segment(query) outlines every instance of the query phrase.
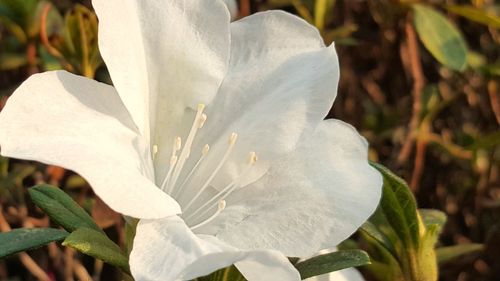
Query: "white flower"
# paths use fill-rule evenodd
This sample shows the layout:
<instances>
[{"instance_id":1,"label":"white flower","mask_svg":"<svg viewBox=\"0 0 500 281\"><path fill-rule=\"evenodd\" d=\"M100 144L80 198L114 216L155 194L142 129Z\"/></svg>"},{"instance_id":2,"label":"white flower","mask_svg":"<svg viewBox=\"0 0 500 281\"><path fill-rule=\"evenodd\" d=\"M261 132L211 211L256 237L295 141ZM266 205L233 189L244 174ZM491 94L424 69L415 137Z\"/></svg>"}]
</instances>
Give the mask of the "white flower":
<instances>
[{"instance_id":1,"label":"white flower","mask_svg":"<svg viewBox=\"0 0 500 281\"><path fill-rule=\"evenodd\" d=\"M335 98L339 75L337 58L334 46L325 47L317 30L298 17L279 11L259 13L230 24L229 12L222 1L192 0L94 0L93 4L99 18L99 46L114 83L113 87L62 71L33 75L17 89L0 115L0 143L2 156L35 160L71 169L85 177L98 195L116 211L140 219L130 259L132 273L137 280L170 280L195 278L234 263L248 280L300 280L299 275L285 256L309 256L321 249L334 246L354 232L375 209L381 193L381 176L367 163L367 144L351 126L336 120L323 121Z\"/></svg>"},{"instance_id":2,"label":"white flower","mask_svg":"<svg viewBox=\"0 0 500 281\"><path fill-rule=\"evenodd\" d=\"M233 19L237 18L238 14L238 5L236 1L237 0L224 0L224 1L227 6L231 16L231 19Z\"/></svg>"}]
</instances>

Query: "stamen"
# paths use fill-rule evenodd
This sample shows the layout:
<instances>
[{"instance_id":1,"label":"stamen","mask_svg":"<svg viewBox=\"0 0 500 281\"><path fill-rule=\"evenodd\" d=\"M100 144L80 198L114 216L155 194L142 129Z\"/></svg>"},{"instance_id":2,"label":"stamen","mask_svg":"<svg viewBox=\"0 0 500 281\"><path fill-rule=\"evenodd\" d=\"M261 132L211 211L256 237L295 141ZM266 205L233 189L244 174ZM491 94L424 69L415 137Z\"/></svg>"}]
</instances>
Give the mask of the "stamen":
<instances>
[{"instance_id":1,"label":"stamen","mask_svg":"<svg viewBox=\"0 0 500 281\"><path fill-rule=\"evenodd\" d=\"M199 218L199 217L204 215L207 211L211 209L213 205L209 207L208 206L213 203L217 200L222 200L228 197L238 186L236 183L248 173L256 162L258 158L255 152L250 152L249 155L248 165L244 172L236 179L234 180L218 193L214 196L210 200L206 202L196 210L186 217L186 219L192 218L197 214L198 214L195 218ZM219 199L217 199L220 195L224 195ZM205 211L199 214L198 213L203 210Z\"/></svg>"},{"instance_id":2,"label":"stamen","mask_svg":"<svg viewBox=\"0 0 500 281\"><path fill-rule=\"evenodd\" d=\"M153 145L152 148L152 154L154 160L158 152L158 145Z\"/></svg>"},{"instance_id":3,"label":"stamen","mask_svg":"<svg viewBox=\"0 0 500 281\"><path fill-rule=\"evenodd\" d=\"M191 170L184 180L180 185L178 189L174 186L173 192L172 190L172 195L174 198L178 196L178 194L194 173L197 169L200 164L207 154L210 148L208 144L205 144L205 145L202 150L202 154L200 158L195 165Z\"/></svg>"},{"instance_id":4,"label":"stamen","mask_svg":"<svg viewBox=\"0 0 500 281\"><path fill-rule=\"evenodd\" d=\"M233 132L230 137L229 140L229 145L222 159L218 165L210 176L205 183L200 189L196 195L192 198L183 210L184 212L189 209L189 208L208 186L227 160L232 150L237 139L237 134Z\"/></svg>"},{"instance_id":5,"label":"stamen","mask_svg":"<svg viewBox=\"0 0 500 281\"><path fill-rule=\"evenodd\" d=\"M177 137L175 140L174 144L174 148L177 152L178 151L181 149L182 145L182 141L181 137Z\"/></svg>"},{"instance_id":6,"label":"stamen","mask_svg":"<svg viewBox=\"0 0 500 281\"><path fill-rule=\"evenodd\" d=\"M191 147L198 129L203 125L206 120L206 115L203 114L203 109L204 111L205 105L199 103L196 116L187 138L184 146L179 157L179 161L175 168L173 173L172 180L169 184L168 190L171 190L177 181L178 178L187 158L189 157Z\"/></svg>"},{"instance_id":7,"label":"stamen","mask_svg":"<svg viewBox=\"0 0 500 281\"><path fill-rule=\"evenodd\" d=\"M195 230L195 229L207 224L208 223L215 219L225 208L226 206L226 202L225 200L221 200L220 202L219 200L217 211L210 217L202 222L195 225L191 227L190 226L191 230Z\"/></svg>"},{"instance_id":8,"label":"stamen","mask_svg":"<svg viewBox=\"0 0 500 281\"><path fill-rule=\"evenodd\" d=\"M173 155L170 160L170 164L169 169L160 187L161 189L161 190L165 191L165 186L166 188L167 183L169 180L172 172L177 162L178 158L176 155Z\"/></svg>"},{"instance_id":9,"label":"stamen","mask_svg":"<svg viewBox=\"0 0 500 281\"><path fill-rule=\"evenodd\" d=\"M206 119L207 121L207 116L206 114L202 114L200 119L199 121L198 128L200 129L204 126Z\"/></svg>"}]
</instances>

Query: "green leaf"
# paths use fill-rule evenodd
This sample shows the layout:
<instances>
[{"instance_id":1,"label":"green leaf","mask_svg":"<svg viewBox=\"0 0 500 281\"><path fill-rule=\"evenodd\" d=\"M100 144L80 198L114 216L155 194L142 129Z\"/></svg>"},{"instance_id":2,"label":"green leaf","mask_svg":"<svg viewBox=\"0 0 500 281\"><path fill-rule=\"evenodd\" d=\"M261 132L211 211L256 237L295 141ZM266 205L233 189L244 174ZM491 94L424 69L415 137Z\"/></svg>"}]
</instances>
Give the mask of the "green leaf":
<instances>
[{"instance_id":1,"label":"green leaf","mask_svg":"<svg viewBox=\"0 0 500 281\"><path fill-rule=\"evenodd\" d=\"M379 164L371 162L371 165L377 169L382 174L384 181L382 198L380 203L383 212L392 228L399 238L407 248L417 249L419 244L419 221L417 216L415 200L407 184L400 178L393 174L390 170Z\"/></svg>"},{"instance_id":2,"label":"green leaf","mask_svg":"<svg viewBox=\"0 0 500 281\"><path fill-rule=\"evenodd\" d=\"M324 274L343 269L351 267L360 266L370 264L370 259L367 253L361 250L344 250L321 255L320 255L298 263L295 266L299 272L302 279Z\"/></svg>"},{"instance_id":3,"label":"green leaf","mask_svg":"<svg viewBox=\"0 0 500 281\"><path fill-rule=\"evenodd\" d=\"M241 274L237 268L233 265L232 266L222 269L216 271L209 275L195 279L195 281L246 281L246 280Z\"/></svg>"},{"instance_id":4,"label":"green leaf","mask_svg":"<svg viewBox=\"0 0 500 281\"><path fill-rule=\"evenodd\" d=\"M469 5L446 5L445 8L449 11L456 14L464 17L472 21L495 28L500 28L500 17L499 17L492 13L488 13L488 11L482 10Z\"/></svg>"},{"instance_id":5,"label":"green leaf","mask_svg":"<svg viewBox=\"0 0 500 281\"><path fill-rule=\"evenodd\" d=\"M72 232L79 228L84 227L93 229L102 232L102 231L96 224L84 209L79 206L72 198L59 188L48 185L39 185L29 189L29 193L34 203L44 211L49 217L68 231Z\"/></svg>"},{"instance_id":6,"label":"green leaf","mask_svg":"<svg viewBox=\"0 0 500 281\"><path fill-rule=\"evenodd\" d=\"M128 262L128 258L122 253L121 249L102 232L92 229L83 227L78 229L73 232L63 241L62 245L71 247L83 253L120 268L126 272L130 272Z\"/></svg>"},{"instance_id":7,"label":"green leaf","mask_svg":"<svg viewBox=\"0 0 500 281\"><path fill-rule=\"evenodd\" d=\"M441 264L455 259L464 255L470 254L476 252L482 251L484 247L480 244L470 243L472 244L454 245L456 246L444 247L438 248L436 251L437 255L438 263Z\"/></svg>"},{"instance_id":8,"label":"green leaf","mask_svg":"<svg viewBox=\"0 0 500 281\"><path fill-rule=\"evenodd\" d=\"M419 4L413 4L414 18L414 25L419 36L424 45L435 58L442 64L454 70L460 71L464 70L467 64L467 49L465 41L461 33L445 16L433 8Z\"/></svg>"},{"instance_id":9,"label":"green leaf","mask_svg":"<svg viewBox=\"0 0 500 281\"><path fill-rule=\"evenodd\" d=\"M431 225L436 225L440 228L442 228L446 222L447 221L447 217L445 213L441 211L432 209L420 209L418 210L422 218L424 225L427 227Z\"/></svg>"},{"instance_id":10,"label":"green leaf","mask_svg":"<svg viewBox=\"0 0 500 281\"><path fill-rule=\"evenodd\" d=\"M17 69L27 64L28 62L27 58L25 54L9 53L5 52L5 53L0 54L0 70L12 70Z\"/></svg>"},{"instance_id":11,"label":"green leaf","mask_svg":"<svg viewBox=\"0 0 500 281\"><path fill-rule=\"evenodd\" d=\"M391 240L372 223L368 221L363 224L363 225L360 229L360 231L369 236L375 240L391 254L392 256L397 257L397 253L393 244Z\"/></svg>"},{"instance_id":12,"label":"green leaf","mask_svg":"<svg viewBox=\"0 0 500 281\"><path fill-rule=\"evenodd\" d=\"M382 281L404 280L402 271L401 266L398 260L398 256L395 256L388 251L386 247L373 237L366 234L366 232L361 232L362 235L367 244L366 243L367 250L370 256L371 264L365 266L364 268L369 271L371 275L375 277L375 280Z\"/></svg>"},{"instance_id":13,"label":"green leaf","mask_svg":"<svg viewBox=\"0 0 500 281\"><path fill-rule=\"evenodd\" d=\"M15 229L8 232L0 233L0 258L1 258L20 252L40 247L54 241L62 240L66 238L68 234L66 231L58 229L50 228L39 228L27 229L23 228L21 229Z\"/></svg>"}]
</instances>

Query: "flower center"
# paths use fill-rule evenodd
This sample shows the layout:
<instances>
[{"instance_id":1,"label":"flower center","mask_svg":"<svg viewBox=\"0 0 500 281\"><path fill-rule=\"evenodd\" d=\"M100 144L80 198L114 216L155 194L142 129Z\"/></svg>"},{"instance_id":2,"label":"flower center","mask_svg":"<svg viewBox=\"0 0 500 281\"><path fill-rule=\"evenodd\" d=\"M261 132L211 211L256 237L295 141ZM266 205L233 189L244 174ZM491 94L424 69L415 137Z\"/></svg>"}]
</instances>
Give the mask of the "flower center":
<instances>
[{"instance_id":1,"label":"flower center","mask_svg":"<svg viewBox=\"0 0 500 281\"><path fill-rule=\"evenodd\" d=\"M203 113L205 105L199 104L197 110L192 126L183 146L181 137L176 137L173 142L168 170L159 188L177 200L181 205L183 212L181 216L192 230L205 225L216 218L226 208L226 203L225 199L235 190L239 187L241 179L247 174L257 161L257 157L255 152L250 152L247 166L242 173L214 195L208 189L213 180L227 161L232 152L237 140L238 136L235 132L230 134L226 150L220 158L214 168L196 189L189 188L189 191L186 190L196 173L201 163L206 159L210 149L209 145L205 144L201 150L201 154L196 162L190 169L186 176L180 177L182 171L189 168L185 165L187 160L191 155L191 149L198 130L202 128L207 119L207 115ZM183 195L183 191L192 193L188 198L187 202L180 202L179 198ZM153 158L158 152L158 146L154 145L152 148Z\"/></svg>"}]
</instances>

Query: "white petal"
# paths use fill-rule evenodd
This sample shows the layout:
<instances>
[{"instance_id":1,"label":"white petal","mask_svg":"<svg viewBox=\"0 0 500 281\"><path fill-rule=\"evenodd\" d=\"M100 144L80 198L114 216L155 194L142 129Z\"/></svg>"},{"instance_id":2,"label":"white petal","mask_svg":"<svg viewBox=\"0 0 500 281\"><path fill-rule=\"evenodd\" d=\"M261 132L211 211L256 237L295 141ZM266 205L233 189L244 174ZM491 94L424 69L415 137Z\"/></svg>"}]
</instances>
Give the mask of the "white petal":
<instances>
[{"instance_id":1,"label":"white petal","mask_svg":"<svg viewBox=\"0 0 500 281\"><path fill-rule=\"evenodd\" d=\"M199 229L200 233L216 235L221 240L233 246L244 249L267 248L279 250L288 256L307 257L322 249L333 247L351 235L373 212L378 204L381 194L382 179L379 173L367 163L367 142L349 125L337 120L329 120L321 123L313 134L303 140L295 152L274 164L265 176L257 182L237 191L227 199L227 207L212 223Z\"/></svg>"},{"instance_id":2,"label":"white petal","mask_svg":"<svg viewBox=\"0 0 500 281\"><path fill-rule=\"evenodd\" d=\"M209 174L217 164L227 147L227 137L235 131L239 136L230 160L212 184L219 189L241 174L247 164L246 160L250 151L255 151L260 159L242 185L259 178L267 169L270 161L293 150L299 138L306 132L313 129L327 114L335 98L339 76L338 61L334 46L325 47L320 35L316 29L298 17L283 12L273 11L255 14L231 24L231 58L229 71L216 98L207 108L208 119L199 136L197 146L199 151L206 142L212 146L210 155L216 155L206 161L204 166L200 167L200 174Z\"/></svg>"},{"instance_id":3,"label":"white petal","mask_svg":"<svg viewBox=\"0 0 500 281\"><path fill-rule=\"evenodd\" d=\"M231 19L233 19L237 18L238 14L238 5L236 1L237 0L224 0L224 1L227 6L231 16Z\"/></svg>"},{"instance_id":4,"label":"white petal","mask_svg":"<svg viewBox=\"0 0 500 281\"><path fill-rule=\"evenodd\" d=\"M2 156L34 160L70 169L82 175L90 184L96 193L113 209L126 215L143 218L156 218L179 213L179 207L177 203L157 188L149 179L152 175L151 161L148 155L148 146L138 134L135 126L119 97L113 87L62 71L57 71L33 75L15 91L0 114L0 138L1 152Z\"/></svg>"},{"instance_id":5,"label":"white petal","mask_svg":"<svg viewBox=\"0 0 500 281\"><path fill-rule=\"evenodd\" d=\"M242 251L224 244L214 237L210 236L195 236L178 216L155 220L141 220L138 225L130 258L130 263L132 274L136 280L189 280L206 275L218 269L223 268L235 263L249 281L268 280L300 280L299 274L283 255L275 251L264 250Z\"/></svg>"},{"instance_id":6,"label":"white petal","mask_svg":"<svg viewBox=\"0 0 500 281\"><path fill-rule=\"evenodd\" d=\"M182 114L186 106L195 107L199 103L208 103L216 93L227 70L230 40L229 27L230 17L227 9L222 1L190 0L147 0L93 0L93 4L99 19L99 48L109 70L114 84L141 131L147 136L150 125L152 141L156 141L155 130L165 130L176 124L170 124L177 121L176 114ZM164 126L156 122L169 123Z\"/></svg>"}]
</instances>

